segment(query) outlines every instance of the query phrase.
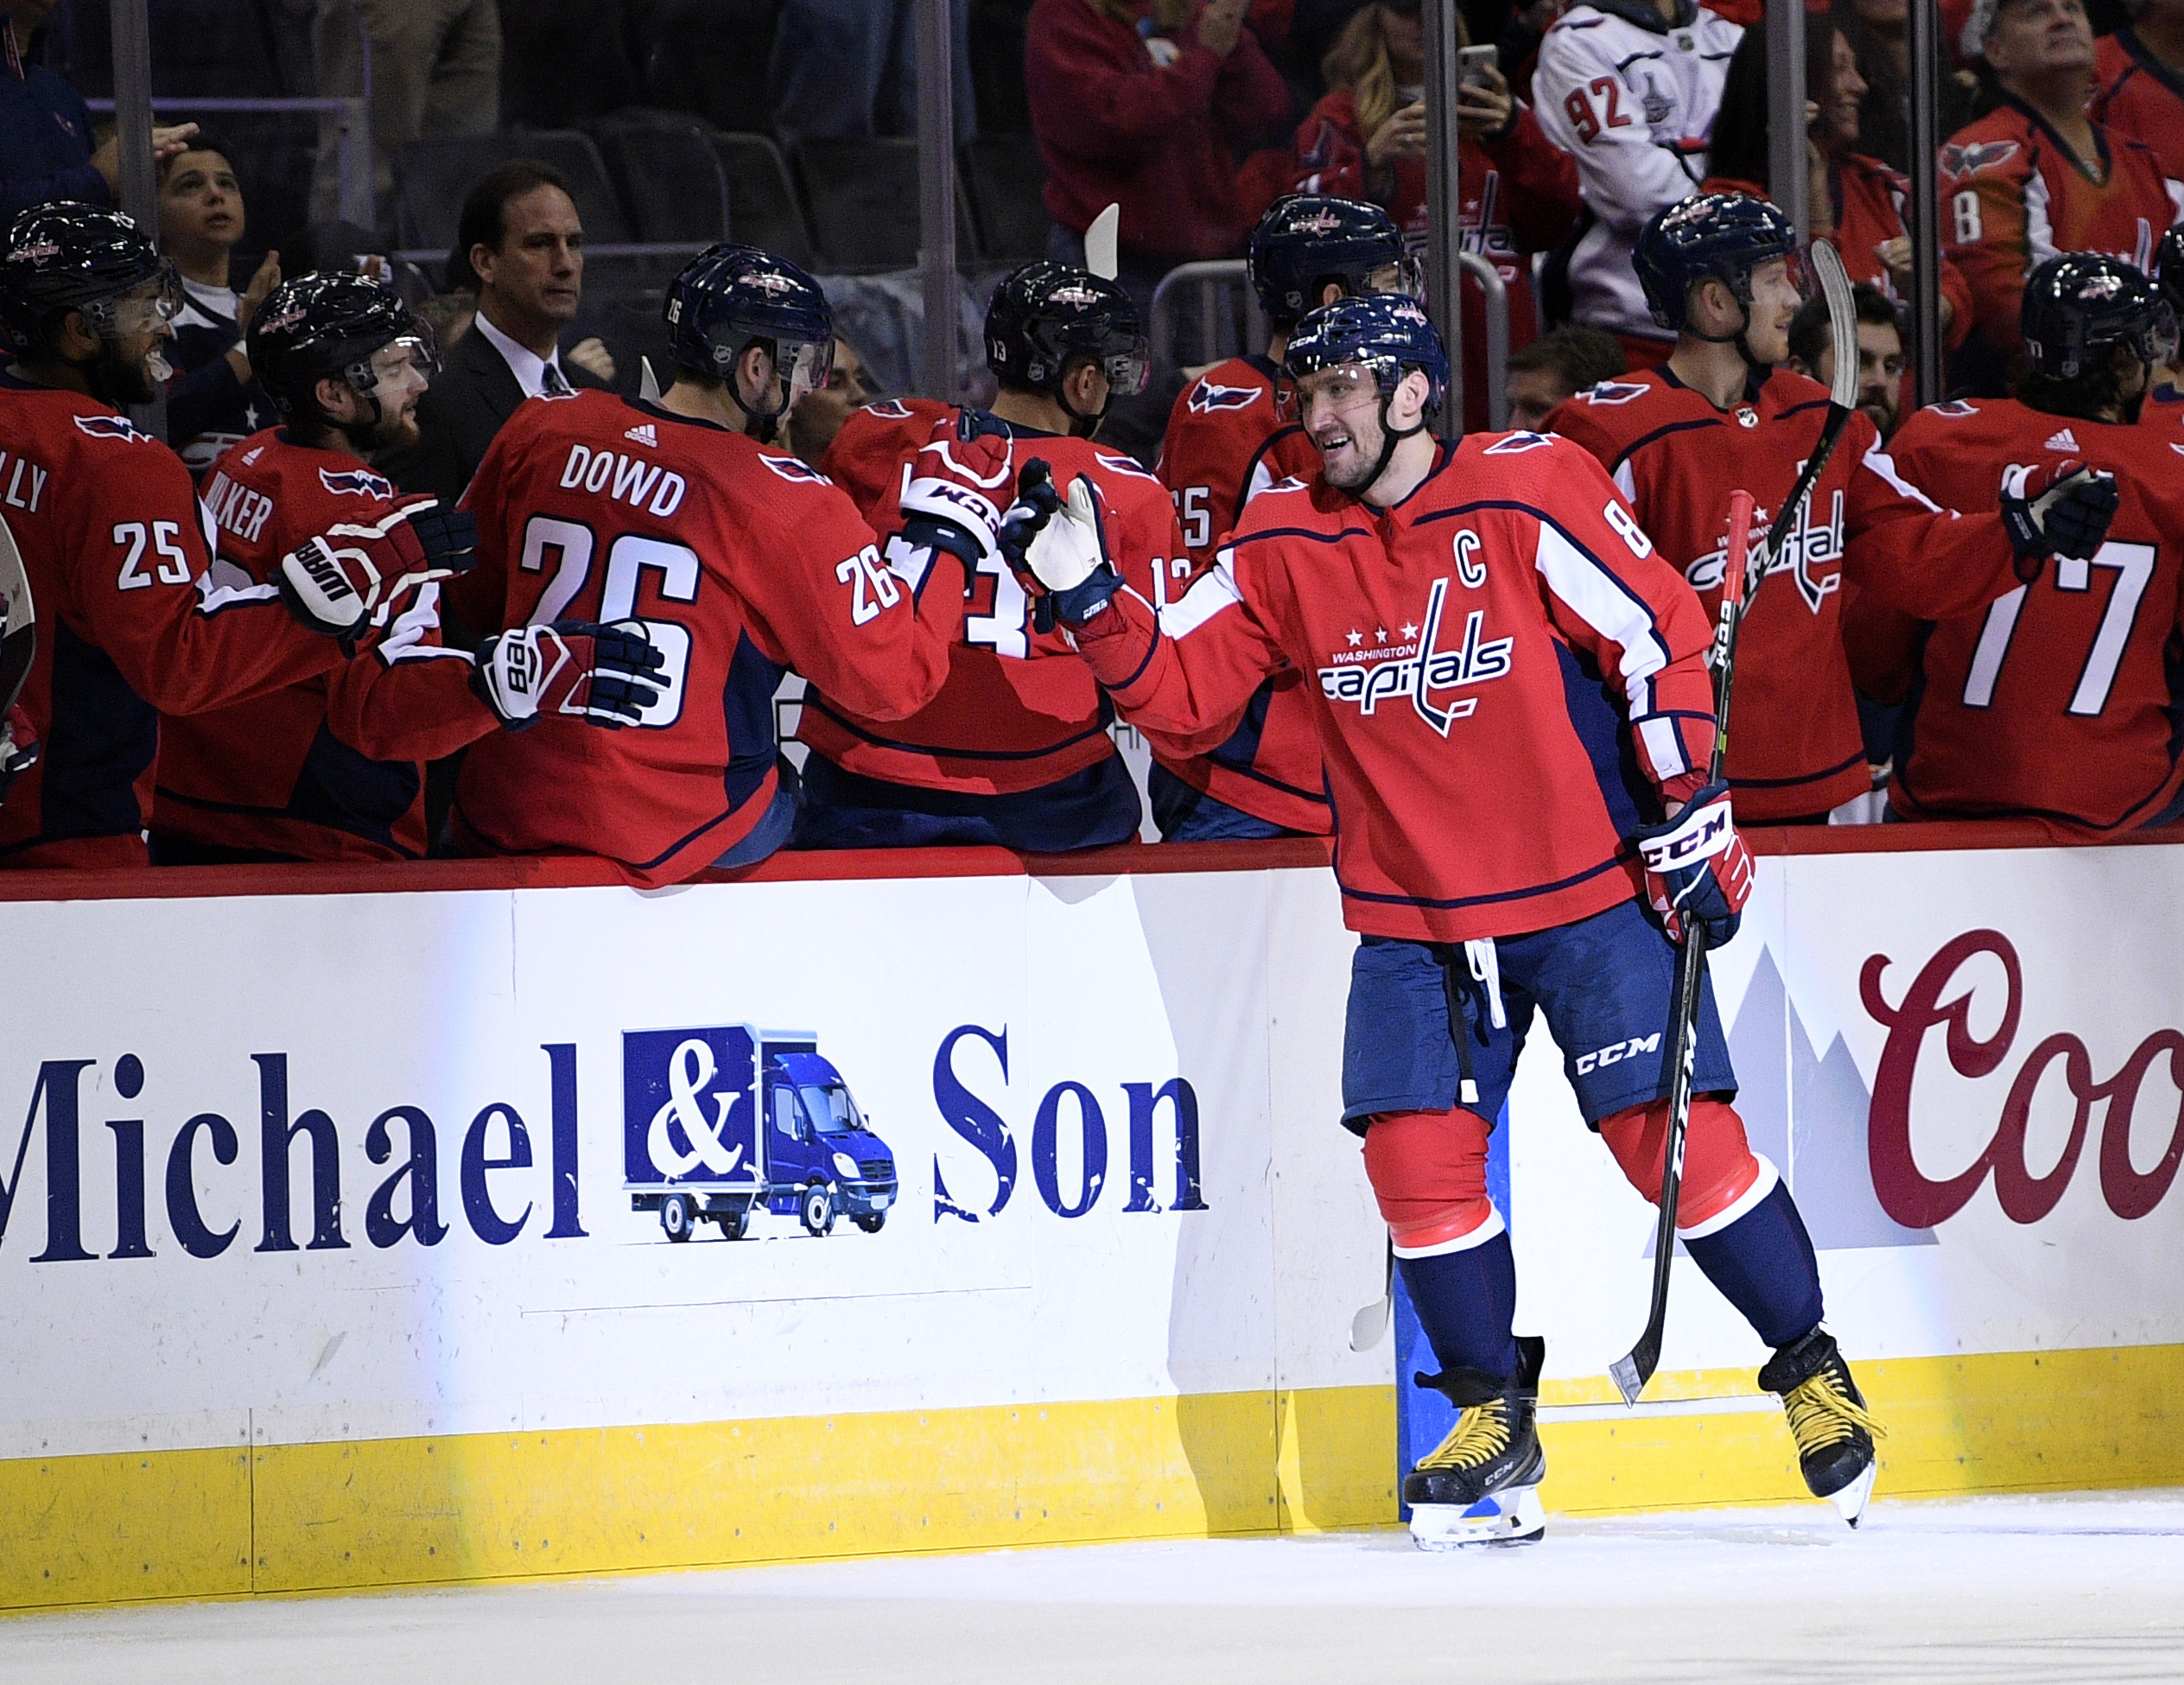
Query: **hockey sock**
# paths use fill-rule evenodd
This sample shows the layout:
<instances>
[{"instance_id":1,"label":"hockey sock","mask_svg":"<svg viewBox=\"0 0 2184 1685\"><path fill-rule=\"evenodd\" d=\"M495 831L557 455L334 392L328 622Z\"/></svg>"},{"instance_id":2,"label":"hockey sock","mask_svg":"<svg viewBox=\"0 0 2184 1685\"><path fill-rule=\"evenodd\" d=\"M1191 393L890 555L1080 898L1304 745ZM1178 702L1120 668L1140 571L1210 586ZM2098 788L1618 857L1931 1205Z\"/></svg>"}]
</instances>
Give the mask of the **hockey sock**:
<instances>
[{"instance_id":1,"label":"hockey sock","mask_svg":"<svg viewBox=\"0 0 2184 1685\"><path fill-rule=\"evenodd\" d=\"M1824 1311L1814 1249L1786 1184L1778 1180L1767 1195L1737 1219L1710 1235L1683 1237L1686 1250L1717 1289L1743 1314L1767 1345L1778 1349L1795 1343L1819 1323Z\"/></svg>"},{"instance_id":2,"label":"hockey sock","mask_svg":"<svg viewBox=\"0 0 2184 1685\"><path fill-rule=\"evenodd\" d=\"M1424 1257L1399 1257L1396 1263L1415 1312L1444 1371L1466 1367L1502 1380L1514 1374L1518 1360L1513 1326L1516 1286L1513 1249L1505 1228L1477 1245Z\"/></svg>"}]
</instances>

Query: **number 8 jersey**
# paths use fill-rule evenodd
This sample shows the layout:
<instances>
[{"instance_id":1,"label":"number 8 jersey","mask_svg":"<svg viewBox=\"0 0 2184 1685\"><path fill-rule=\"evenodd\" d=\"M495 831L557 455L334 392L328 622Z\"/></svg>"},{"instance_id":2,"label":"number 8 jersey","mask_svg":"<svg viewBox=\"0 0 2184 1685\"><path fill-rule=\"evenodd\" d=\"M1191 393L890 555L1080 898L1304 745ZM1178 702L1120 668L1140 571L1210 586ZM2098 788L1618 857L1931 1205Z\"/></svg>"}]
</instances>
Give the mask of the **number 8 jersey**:
<instances>
[{"instance_id":1,"label":"number 8 jersey","mask_svg":"<svg viewBox=\"0 0 2184 1685\"><path fill-rule=\"evenodd\" d=\"M877 719L896 719L928 703L947 677L949 643L961 630L961 593L935 591L922 619L907 586L882 563L874 536L841 491L792 456L724 428L599 391L527 401L492 442L464 500L479 522L479 567L448 588L449 616L473 634L566 619L644 621L666 660L659 698L634 726L604 732L575 720L544 720L520 734L498 734L473 747L459 779L454 823L460 845L486 853L583 852L612 858L639 887L681 881L705 868L754 829L777 791L773 692L789 667Z\"/></svg>"},{"instance_id":2,"label":"number 8 jersey","mask_svg":"<svg viewBox=\"0 0 2184 1685\"><path fill-rule=\"evenodd\" d=\"M2049 415L2010 400L1953 403L1920 411L1892 442L1896 461L1940 499L1970 508L1988 499L2005 466L2076 461L2115 473L2122 499L2105 543L2089 563L2052 558L2035 583L2016 588L1985 609L1935 623L1922 653L1923 684L1908 756L1900 754L1889 802L1905 817L2025 816L2060 822L2079 835L2143 826L2174 817L2184 775L2178 760L2174 714L2184 690L2184 465L2163 429Z\"/></svg>"}]
</instances>

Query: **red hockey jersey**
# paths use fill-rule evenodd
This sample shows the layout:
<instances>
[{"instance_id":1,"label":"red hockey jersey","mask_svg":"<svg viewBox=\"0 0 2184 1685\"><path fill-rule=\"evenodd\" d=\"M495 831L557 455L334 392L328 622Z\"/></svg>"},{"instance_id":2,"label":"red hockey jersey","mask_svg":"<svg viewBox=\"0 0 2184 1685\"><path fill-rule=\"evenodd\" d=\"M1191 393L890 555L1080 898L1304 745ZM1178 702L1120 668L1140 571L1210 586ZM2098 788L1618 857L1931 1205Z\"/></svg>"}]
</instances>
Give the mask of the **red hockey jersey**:
<instances>
[{"instance_id":1,"label":"red hockey jersey","mask_svg":"<svg viewBox=\"0 0 2184 1685\"><path fill-rule=\"evenodd\" d=\"M1171 412L1158 471L1175 503L1190 575L1211 566L1218 544L1235 529L1249 499L1290 478L1308 481L1320 471L1318 454L1296 419L1293 391L1268 358L1256 355L1219 363L1179 394ZM1232 731L1204 754L1185 756L1148 737L1154 759L1190 785L1234 808L1289 830L1324 835L1332 828L1332 811L1324 792L1317 737L1299 673L1290 671L1267 680ZM1171 577L1155 607L1182 595L1181 582Z\"/></svg>"},{"instance_id":2,"label":"red hockey jersey","mask_svg":"<svg viewBox=\"0 0 2184 1685\"><path fill-rule=\"evenodd\" d=\"M1013 794L1039 788L1089 767L1119 753L1108 730L1113 710L1058 631L1043 635L1033 630L1031 600L997 554L975 576L959 640L950 651L947 683L925 707L906 717L878 715L817 675L803 706L797 739L848 773L889 783L978 795ZM1090 442L998 423L1012 434L1007 474L994 495L1003 502L1025 464L1035 457L1049 462L1057 485L1065 487L1081 473L1090 475L1104 498L1118 558L1127 558L1126 576L1148 599L1184 551L1166 489L1133 459ZM902 522L897 516L875 524L891 535L886 554L913 575L923 555L892 540ZM943 451L945 444L928 443L924 452Z\"/></svg>"},{"instance_id":3,"label":"red hockey jersey","mask_svg":"<svg viewBox=\"0 0 2184 1685\"><path fill-rule=\"evenodd\" d=\"M162 721L157 784L149 829L158 836L308 860L385 860L422 857L428 846L420 762L452 753L498 726L496 716L469 691L470 657L441 642L437 586L426 586L371 649L337 670L237 705ZM219 557L251 584L270 579L282 555L340 522L376 522L406 499L356 457L291 442L283 429L265 429L232 446L217 459L202 489Z\"/></svg>"},{"instance_id":4,"label":"red hockey jersey","mask_svg":"<svg viewBox=\"0 0 2184 1685\"><path fill-rule=\"evenodd\" d=\"M0 508L23 558L38 618L38 651L21 700L45 746L43 758L17 779L0 810L0 867L142 866L161 714L194 714L306 680L344 664L338 641L308 632L288 614L272 586L225 584L207 576L212 559L195 486L181 459L113 410L81 393L30 385L0 372Z\"/></svg>"},{"instance_id":5,"label":"red hockey jersey","mask_svg":"<svg viewBox=\"0 0 2184 1685\"><path fill-rule=\"evenodd\" d=\"M615 862L639 887L681 881L705 868L754 828L778 788L772 695L787 667L873 718L900 717L931 700L947 673L947 645L962 628L962 593L933 591L921 610L881 559L873 535L837 487L799 461L733 431L600 391L525 404L493 441L465 499L480 525L479 567L452 583L448 602L465 626L482 631L575 618L604 622L643 618L666 661L663 693L636 725L608 732L574 720L543 720L522 734L493 733L472 747L459 779L454 814L458 839L492 853L595 853Z\"/></svg>"},{"instance_id":6,"label":"red hockey jersey","mask_svg":"<svg viewBox=\"0 0 2184 1685\"><path fill-rule=\"evenodd\" d=\"M1966 502L1990 496L2005 466L2079 461L2115 473L2122 499L2105 542L2090 563L2054 557L2031 586L2018 586L1984 610L1940 619L1925 643L1921 694L1908 765L1899 762L1889 800L1896 811L1915 817L2027 816L2048 819L2079 836L2141 826L2174 809L2184 779L2175 734L2184 684L2176 652L2184 643L2184 447L2154 429L2056 416L2007 399L1937 405L1911 418L1893 442L1899 461L1939 496Z\"/></svg>"},{"instance_id":7,"label":"red hockey jersey","mask_svg":"<svg viewBox=\"0 0 2184 1685\"><path fill-rule=\"evenodd\" d=\"M1840 587L1845 576L1883 600L1927 615L1979 608L2016 582L1997 514L1962 518L1940 509L1898 472L1866 416L1854 414L1771 578L1752 598L1741 634L1727 768L1739 819L1750 823L1818 817L1870 787L1840 626ZM1718 610L1730 493L1743 488L1757 501L1753 542L1760 541L1820 434L1828 391L1804 377L1780 370L1731 412L1723 412L1664 367L1602 385L1557 408L1547 424L1589 449L1614 475L1645 529L1698 590L1710 616ZM1973 507L1993 507L1994 487Z\"/></svg>"},{"instance_id":8,"label":"red hockey jersey","mask_svg":"<svg viewBox=\"0 0 2184 1685\"><path fill-rule=\"evenodd\" d=\"M1503 936L1556 926L1609 909L1635 893L1622 839L1655 809L1647 781L1679 800L1697 787L1713 731L1703 655L1711 631L1693 593L1657 555L1605 474L1576 445L1538 435L1467 436L1395 509L1379 513L1318 481L1255 499L1221 561L1161 616L1129 591L1076 633L1081 651L1130 720L1187 734L1233 715L1267 677L1288 666L1305 674L1338 822L1335 868L1351 929L1434 942Z\"/></svg>"},{"instance_id":9,"label":"red hockey jersey","mask_svg":"<svg viewBox=\"0 0 2184 1685\"><path fill-rule=\"evenodd\" d=\"M2127 25L2098 41L2094 89L2087 114L2114 133L2138 142L2153 150L2171 183L2184 181L2184 78L2147 49L2132 26Z\"/></svg>"},{"instance_id":10,"label":"red hockey jersey","mask_svg":"<svg viewBox=\"0 0 2184 1685\"><path fill-rule=\"evenodd\" d=\"M951 412L952 406L936 400L891 398L854 410L822 459L821 470L849 497L868 525L882 531L894 525L902 488L901 471L931 436L935 423Z\"/></svg>"},{"instance_id":11,"label":"red hockey jersey","mask_svg":"<svg viewBox=\"0 0 2184 1685\"><path fill-rule=\"evenodd\" d=\"M2033 266L2062 251L2099 251L2149 270L2155 243L2176 216L2161 166L2144 144L2096 125L2101 168L2098 179L2081 167L2070 149L2036 111L2008 95L2000 107L1954 135L1938 155L1945 249L1971 285L1977 326L1988 347L2004 357L2020 347L2019 311L2024 283Z\"/></svg>"}]
</instances>

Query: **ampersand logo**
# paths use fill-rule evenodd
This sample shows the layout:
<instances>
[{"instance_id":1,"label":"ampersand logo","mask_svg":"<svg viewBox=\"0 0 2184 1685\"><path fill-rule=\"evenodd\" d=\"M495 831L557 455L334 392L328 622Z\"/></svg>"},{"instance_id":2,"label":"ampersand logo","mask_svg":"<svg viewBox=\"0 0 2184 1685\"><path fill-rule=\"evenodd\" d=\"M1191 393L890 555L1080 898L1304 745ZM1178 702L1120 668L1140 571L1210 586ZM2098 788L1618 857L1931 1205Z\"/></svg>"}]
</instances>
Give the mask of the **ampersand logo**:
<instances>
[{"instance_id":1,"label":"ampersand logo","mask_svg":"<svg viewBox=\"0 0 2184 1685\"><path fill-rule=\"evenodd\" d=\"M647 1165L663 1180L752 1180L758 1178L755 1107L752 1094L756 1049L749 1033L742 1026L631 1033L624 1036L625 1125L631 1174Z\"/></svg>"}]
</instances>

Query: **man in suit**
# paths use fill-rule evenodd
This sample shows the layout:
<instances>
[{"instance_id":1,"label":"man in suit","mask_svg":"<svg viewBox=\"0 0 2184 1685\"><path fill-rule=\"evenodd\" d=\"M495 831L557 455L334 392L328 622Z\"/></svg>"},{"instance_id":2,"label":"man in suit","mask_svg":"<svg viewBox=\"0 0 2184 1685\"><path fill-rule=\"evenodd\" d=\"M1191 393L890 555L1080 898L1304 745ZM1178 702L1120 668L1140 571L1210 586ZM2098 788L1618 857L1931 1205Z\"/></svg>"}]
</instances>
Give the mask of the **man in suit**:
<instances>
[{"instance_id":1,"label":"man in suit","mask_svg":"<svg viewBox=\"0 0 2184 1685\"><path fill-rule=\"evenodd\" d=\"M559 334L575 315L582 293L583 232L577 210L559 174L541 162L517 159L482 176L464 203L448 279L454 288L474 284L479 303L473 325L446 353L445 366L417 410L418 442L376 465L406 492L429 492L452 501L460 496L498 431L525 398L607 384L559 349Z\"/></svg>"}]
</instances>

